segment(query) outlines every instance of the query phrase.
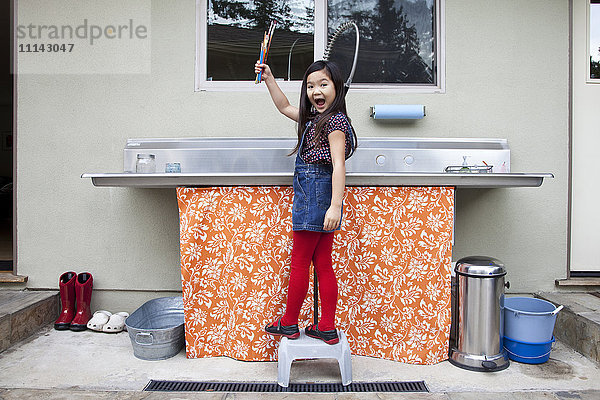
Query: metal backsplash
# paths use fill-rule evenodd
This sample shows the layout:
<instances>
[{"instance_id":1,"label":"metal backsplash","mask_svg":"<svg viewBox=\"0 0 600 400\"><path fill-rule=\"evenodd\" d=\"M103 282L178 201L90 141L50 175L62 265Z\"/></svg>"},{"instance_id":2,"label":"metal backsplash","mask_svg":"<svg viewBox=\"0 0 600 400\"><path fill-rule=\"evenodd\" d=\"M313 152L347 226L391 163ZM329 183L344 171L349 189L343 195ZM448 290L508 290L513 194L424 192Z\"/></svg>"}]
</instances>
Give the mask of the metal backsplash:
<instances>
[{"instance_id":1,"label":"metal backsplash","mask_svg":"<svg viewBox=\"0 0 600 400\"><path fill-rule=\"evenodd\" d=\"M166 164L179 162L182 173L266 173L289 172L293 169L295 156L287 156L296 143L296 139L288 138L155 138L151 139L128 139L124 151L124 172L136 172L137 154L155 154L156 172L165 172ZM398 172L417 172L440 173L450 166L462 166L465 159L468 166L492 166L492 172L510 172L510 151L506 139L440 138L359 138L359 146L354 156L345 163L347 172L375 173Z\"/></svg>"}]
</instances>

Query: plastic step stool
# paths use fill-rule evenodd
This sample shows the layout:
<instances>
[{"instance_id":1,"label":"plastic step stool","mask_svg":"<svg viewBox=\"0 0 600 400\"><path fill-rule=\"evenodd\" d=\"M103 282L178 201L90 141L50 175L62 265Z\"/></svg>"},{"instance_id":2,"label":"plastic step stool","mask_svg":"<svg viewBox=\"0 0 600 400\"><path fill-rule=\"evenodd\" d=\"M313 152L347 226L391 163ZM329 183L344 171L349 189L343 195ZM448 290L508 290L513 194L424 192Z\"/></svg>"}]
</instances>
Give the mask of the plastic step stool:
<instances>
[{"instance_id":1,"label":"plastic step stool","mask_svg":"<svg viewBox=\"0 0 600 400\"><path fill-rule=\"evenodd\" d=\"M288 387L292 362L298 359L312 359L317 358L336 359L339 365L341 374L342 382L344 386L349 385L352 381L352 376L351 353L345 333L338 329L338 334L340 341L336 344L330 345L320 340L306 336L303 329L300 332L300 338L292 340L284 337L280 342L278 352L278 384L283 387Z\"/></svg>"}]
</instances>

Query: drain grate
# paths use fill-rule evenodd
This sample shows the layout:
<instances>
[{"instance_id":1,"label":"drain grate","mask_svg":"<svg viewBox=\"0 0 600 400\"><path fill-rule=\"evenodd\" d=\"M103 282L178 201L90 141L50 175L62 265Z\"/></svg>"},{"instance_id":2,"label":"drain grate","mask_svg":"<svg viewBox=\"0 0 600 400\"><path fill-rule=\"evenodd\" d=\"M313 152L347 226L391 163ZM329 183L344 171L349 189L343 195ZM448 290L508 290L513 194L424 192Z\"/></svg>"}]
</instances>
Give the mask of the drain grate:
<instances>
[{"instance_id":1,"label":"drain grate","mask_svg":"<svg viewBox=\"0 0 600 400\"><path fill-rule=\"evenodd\" d=\"M344 386L340 383L291 383L288 388L284 388L275 383L228 382L205 382L173 381L151 380L143 391L174 392L312 392L325 393L348 392L429 392L424 381L388 382L351 383L350 385Z\"/></svg>"}]
</instances>

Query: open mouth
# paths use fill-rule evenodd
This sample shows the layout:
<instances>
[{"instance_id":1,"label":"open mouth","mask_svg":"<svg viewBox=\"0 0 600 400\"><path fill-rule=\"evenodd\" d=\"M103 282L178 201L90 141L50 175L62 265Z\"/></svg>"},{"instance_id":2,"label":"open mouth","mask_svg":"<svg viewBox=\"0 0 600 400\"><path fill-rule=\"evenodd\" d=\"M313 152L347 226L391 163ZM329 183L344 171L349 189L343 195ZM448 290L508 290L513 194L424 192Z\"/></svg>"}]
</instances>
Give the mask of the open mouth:
<instances>
[{"instance_id":1,"label":"open mouth","mask_svg":"<svg viewBox=\"0 0 600 400\"><path fill-rule=\"evenodd\" d=\"M324 106L325 104L325 99L315 99L315 104L320 108Z\"/></svg>"}]
</instances>

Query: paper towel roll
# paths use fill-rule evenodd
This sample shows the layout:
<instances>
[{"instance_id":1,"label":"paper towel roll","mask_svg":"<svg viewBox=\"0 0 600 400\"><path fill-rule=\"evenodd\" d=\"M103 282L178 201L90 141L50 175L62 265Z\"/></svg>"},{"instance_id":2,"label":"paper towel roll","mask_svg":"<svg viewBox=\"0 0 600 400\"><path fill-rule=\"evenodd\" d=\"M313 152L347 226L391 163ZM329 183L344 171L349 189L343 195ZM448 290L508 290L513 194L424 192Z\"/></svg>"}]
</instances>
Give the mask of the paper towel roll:
<instances>
[{"instance_id":1,"label":"paper towel roll","mask_svg":"<svg viewBox=\"0 0 600 400\"><path fill-rule=\"evenodd\" d=\"M371 116L375 119L422 119L425 115L425 105L374 105L372 108L372 112Z\"/></svg>"}]
</instances>

